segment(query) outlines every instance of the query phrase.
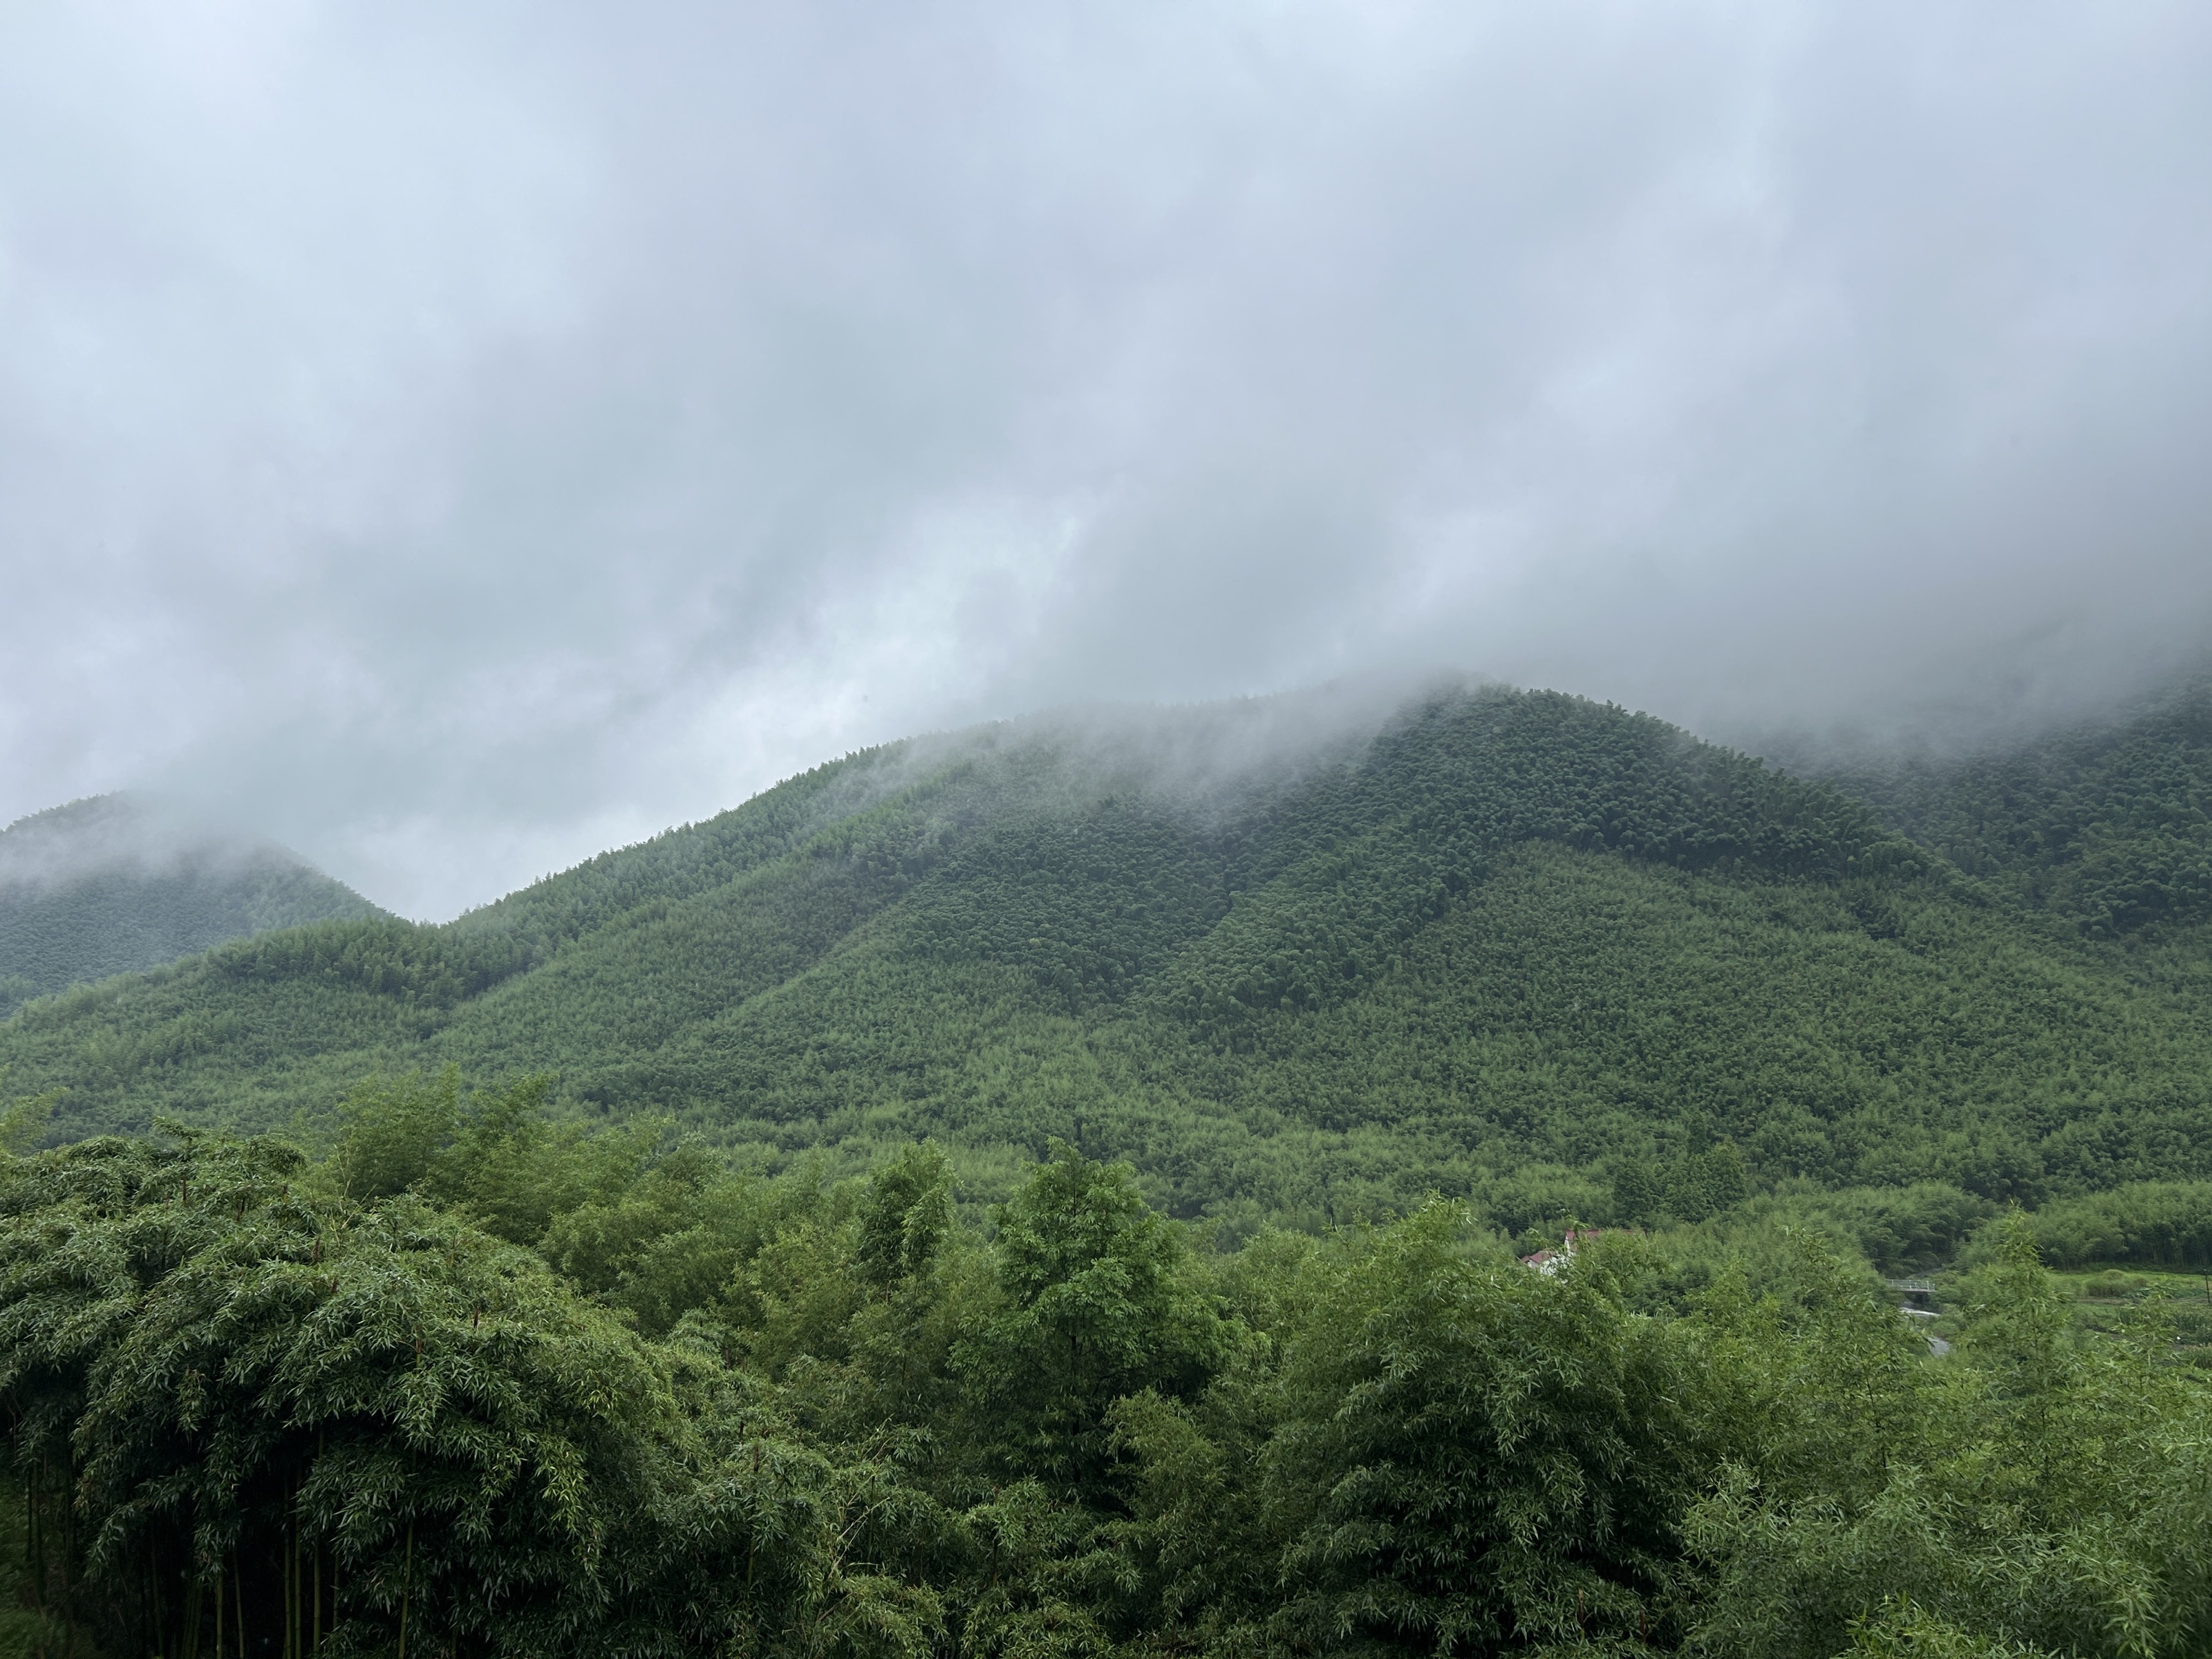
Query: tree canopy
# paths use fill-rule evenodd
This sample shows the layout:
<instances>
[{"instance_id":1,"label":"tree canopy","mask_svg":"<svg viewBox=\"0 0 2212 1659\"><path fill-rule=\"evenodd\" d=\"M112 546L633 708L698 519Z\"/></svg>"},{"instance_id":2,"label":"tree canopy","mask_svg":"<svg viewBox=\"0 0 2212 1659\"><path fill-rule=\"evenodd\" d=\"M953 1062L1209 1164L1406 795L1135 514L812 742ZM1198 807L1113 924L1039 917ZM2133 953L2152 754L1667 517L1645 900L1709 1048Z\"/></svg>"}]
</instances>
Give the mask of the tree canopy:
<instances>
[{"instance_id":1,"label":"tree canopy","mask_svg":"<svg viewBox=\"0 0 2212 1659\"><path fill-rule=\"evenodd\" d=\"M1533 1272L1461 1204L1438 1199L1393 1224L1316 1237L1265 1230L1225 1253L1143 1205L1129 1170L1059 1148L979 1230L930 1148L848 1180L738 1172L678 1139L608 1146L557 1132L526 1091L469 1095L434 1079L364 1096L331 1157L181 1126L9 1158L0 1170L0 1381L17 1480L3 1515L21 1544L17 1638L117 1655L439 1653L893 1656L1873 1653L2190 1655L2212 1627L2212 1527L2204 1449L2212 1388L2155 1304L2116 1335L2081 1331L2021 1218L1990 1223L1944 1358L1822 1228L1762 1232L1755 1219L1589 1239L1554 1273ZM359 1173L430 1098L456 1108L406 1189L365 1192ZM714 1268L678 1284L638 1268L676 1238ZM618 1250L580 1252L586 1214L631 1216Z\"/></svg>"}]
</instances>

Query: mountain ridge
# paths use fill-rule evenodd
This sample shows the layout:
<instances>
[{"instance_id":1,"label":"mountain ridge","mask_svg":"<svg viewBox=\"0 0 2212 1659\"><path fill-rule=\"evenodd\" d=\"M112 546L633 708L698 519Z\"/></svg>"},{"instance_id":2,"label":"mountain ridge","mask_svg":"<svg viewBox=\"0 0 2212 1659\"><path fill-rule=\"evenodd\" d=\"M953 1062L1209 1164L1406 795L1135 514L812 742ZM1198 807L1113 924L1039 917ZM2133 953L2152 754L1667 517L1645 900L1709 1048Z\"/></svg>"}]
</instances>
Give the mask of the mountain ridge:
<instances>
[{"instance_id":1,"label":"mountain ridge","mask_svg":"<svg viewBox=\"0 0 2212 1659\"><path fill-rule=\"evenodd\" d=\"M755 1159L864 1162L882 1146L933 1138L952 1147L987 1194L1060 1139L1137 1164L1156 1200L1180 1214L1263 1213L1315 1224L1403 1210L1430 1188L1474 1196L1504 1218L1610 1212L1623 1167L1686 1168L1713 1144L1737 1146L1753 1181L1896 1184L1935 1178L1995 1199L2081 1191L2146 1176L2208 1172L2203 1073L2212 1045L2201 999L2126 970L2094 939L2062 938L2006 888L1907 838L1871 804L1628 711L1560 694L1462 685L1432 690L1367 727L1345 720L1309 749L1279 744L1226 787L1219 767L1153 763L1172 751L1243 754L1218 733L1275 711L1170 711L1103 725L1010 724L890 745L811 769L714 818L582 863L439 928L375 919L261 935L156 974L33 1006L0 1029L13 1088L65 1088L57 1134L144 1125L157 1110L243 1127L324 1121L362 1075L453 1065L477 1080L550 1073L564 1109L598 1120L664 1116Z\"/></svg>"}]
</instances>

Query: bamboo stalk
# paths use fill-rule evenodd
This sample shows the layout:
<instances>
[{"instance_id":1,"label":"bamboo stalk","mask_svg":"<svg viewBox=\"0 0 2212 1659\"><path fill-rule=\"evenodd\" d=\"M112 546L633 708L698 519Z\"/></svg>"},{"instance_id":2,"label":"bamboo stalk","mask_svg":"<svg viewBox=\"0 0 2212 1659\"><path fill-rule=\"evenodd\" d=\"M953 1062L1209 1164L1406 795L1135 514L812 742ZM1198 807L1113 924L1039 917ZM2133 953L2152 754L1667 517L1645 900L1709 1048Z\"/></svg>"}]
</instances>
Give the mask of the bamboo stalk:
<instances>
[{"instance_id":1,"label":"bamboo stalk","mask_svg":"<svg viewBox=\"0 0 2212 1659\"><path fill-rule=\"evenodd\" d=\"M314 1600L313 1617L313 1653L319 1656L321 1644L323 1603L322 1572L325 1540L319 1535L315 1540L313 1556ZM325 1431L318 1430L317 1463L322 1456L325 1442ZM332 1620L335 1625L335 1571L331 1590ZM317 1248L319 1252L319 1237Z\"/></svg>"},{"instance_id":2,"label":"bamboo stalk","mask_svg":"<svg viewBox=\"0 0 2212 1659\"><path fill-rule=\"evenodd\" d=\"M408 1615L411 1585L411 1561L414 1522L410 1516L405 1547L405 1564L403 1578L403 1595L397 1659L405 1659Z\"/></svg>"}]
</instances>

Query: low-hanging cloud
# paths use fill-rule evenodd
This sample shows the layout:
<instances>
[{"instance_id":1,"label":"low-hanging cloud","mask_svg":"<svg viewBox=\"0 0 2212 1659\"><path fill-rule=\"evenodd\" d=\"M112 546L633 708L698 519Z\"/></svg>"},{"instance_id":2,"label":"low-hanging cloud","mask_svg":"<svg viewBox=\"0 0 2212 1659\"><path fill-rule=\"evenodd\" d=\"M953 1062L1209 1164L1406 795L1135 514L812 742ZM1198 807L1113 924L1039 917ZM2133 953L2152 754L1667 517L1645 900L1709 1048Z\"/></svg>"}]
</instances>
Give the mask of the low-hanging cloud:
<instances>
[{"instance_id":1,"label":"low-hanging cloud","mask_svg":"<svg viewBox=\"0 0 2212 1659\"><path fill-rule=\"evenodd\" d=\"M1462 669L1621 699L1719 734L1948 720L1966 732L2108 699L2194 658L2212 621L2212 227L2202 183L2212 154L2212 15L2198 6L1547 3L679 4L470 8L292 2L16 9L0 37L0 819L113 787L158 787L220 804L403 913L442 916L602 846L710 811L823 756L919 729L1082 700L1224 696L1376 672Z\"/></svg>"}]
</instances>

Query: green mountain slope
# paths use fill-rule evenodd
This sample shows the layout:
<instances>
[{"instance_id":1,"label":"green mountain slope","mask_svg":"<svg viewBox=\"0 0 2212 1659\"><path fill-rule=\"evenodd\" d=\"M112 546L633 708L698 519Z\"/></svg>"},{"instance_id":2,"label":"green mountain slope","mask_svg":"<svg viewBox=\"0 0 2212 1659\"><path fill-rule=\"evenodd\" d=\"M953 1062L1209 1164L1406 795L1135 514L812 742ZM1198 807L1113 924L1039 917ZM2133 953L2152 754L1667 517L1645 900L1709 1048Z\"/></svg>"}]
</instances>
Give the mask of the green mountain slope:
<instances>
[{"instance_id":1,"label":"green mountain slope","mask_svg":"<svg viewBox=\"0 0 2212 1659\"><path fill-rule=\"evenodd\" d=\"M1838 772L1836 782L1872 804L1893 824L2030 908L2048 913L2093 938L2168 938L2212 921L2212 678L2177 687L2120 720L2101 722L1949 763L1924 761L1861 765Z\"/></svg>"},{"instance_id":2,"label":"green mountain slope","mask_svg":"<svg viewBox=\"0 0 2212 1659\"><path fill-rule=\"evenodd\" d=\"M32 997L196 955L230 939L326 920L366 918L380 914L374 906L284 849L222 835L186 823L133 796L111 795L80 800L19 820L0 833L0 1018Z\"/></svg>"},{"instance_id":3,"label":"green mountain slope","mask_svg":"<svg viewBox=\"0 0 2212 1659\"><path fill-rule=\"evenodd\" d=\"M1055 1139L1136 1163L1157 1199L1182 1213L1271 1213L1320 1223L1406 1208L1430 1189L1476 1195L1500 1219L1615 1216L1729 1170L1839 1185L1940 1177L1997 1198L2081 1191L2142 1176L2212 1173L2212 1031L2201 996L2148 975L1992 881L1970 879L1836 788L1786 776L1651 719L1556 694L1453 690L1299 746L1282 733L1322 712L1304 702L1004 728L894 746L816 769L719 818L594 860L442 928L372 919L263 935L171 969L31 1006L0 1030L11 1091L64 1088L57 1134L140 1125L166 1110L250 1127L324 1115L364 1073L453 1064L478 1079L547 1071L572 1109L599 1116L665 1114L779 1159L818 1146L854 1163L885 1143L934 1136L955 1150L972 1191L999 1190Z\"/></svg>"}]
</instances>

